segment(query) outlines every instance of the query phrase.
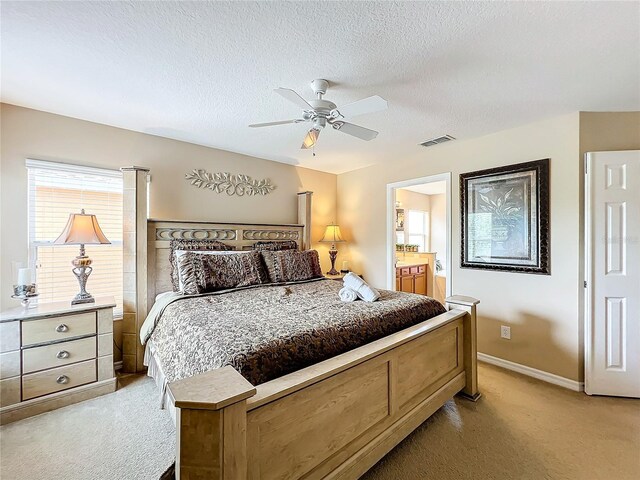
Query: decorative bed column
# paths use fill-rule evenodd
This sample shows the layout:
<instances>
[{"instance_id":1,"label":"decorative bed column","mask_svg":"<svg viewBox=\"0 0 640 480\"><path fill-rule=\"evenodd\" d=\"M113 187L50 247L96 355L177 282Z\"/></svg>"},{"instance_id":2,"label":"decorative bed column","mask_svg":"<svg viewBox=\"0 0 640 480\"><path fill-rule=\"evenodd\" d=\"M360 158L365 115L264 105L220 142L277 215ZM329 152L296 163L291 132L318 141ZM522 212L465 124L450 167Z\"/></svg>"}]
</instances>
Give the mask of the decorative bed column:
<instances>
[{"instance_id":1,"label":"decorative bed column","mask_svg":"<svg viewBox=\"0 0 640 480\"><path fill-rule=\"evenodd\" d=\"M305 226L300 241L302 250L306 250L311 249L311 230L312 226L311 221L311 204L313 192L307 191L298 193L298 224Z\"/></svg>"},{"instance_id":2,"label":"decorative bed column","mask_svg":"<svg viewBox=\"0 0 640 480\"><path fill-rule=\"evenodd\" d=\"M123 202L123 309L124 313L123 324L123 371L130 373L143 370L144 348L140 342L138 333L147 313L147 225L148 209L147 205L148 191L148 168L132 166L122 168L124 189Z\"/></svg>"},{"instance_id":3,"label":"decorative bed column","mask_svg":"<svg viewBox=\"0 0 640 480\"><path fill-rule=\"evenodd\" d=\"M464 323L463 337L464 341L463 348L463 363L465 367L465 388L459 393L464 397L475 402L481 397L478 387L477 374L477 309L476 305L480 303L477 299L467 296L456 295L446 298L446 308L449 310L462 310L468 313L468 319Z\"/></svg>"}]
</instances>

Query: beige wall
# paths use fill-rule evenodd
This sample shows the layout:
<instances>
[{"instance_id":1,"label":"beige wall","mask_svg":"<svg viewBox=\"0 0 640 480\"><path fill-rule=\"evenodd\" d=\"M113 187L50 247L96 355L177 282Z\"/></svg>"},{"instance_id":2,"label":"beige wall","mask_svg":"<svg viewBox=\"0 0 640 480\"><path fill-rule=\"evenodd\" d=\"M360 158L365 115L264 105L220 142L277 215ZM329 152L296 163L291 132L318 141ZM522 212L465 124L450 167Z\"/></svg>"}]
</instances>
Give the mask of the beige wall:
<instances>
[{"instance_id":1,"label":"beige wall","mask_svg":"<svg viewBox=\"0 0 640 480\"><path fill-rule=\"evenodd\" d=\"M452 271L446 274L453 287L453 293L470 295L482 300L479 309L479 351L574 380L583 380L582 341L582 255L581 250L582 178L581 153L585 145L603 149L640 148L639 114L581 114L577 112L482 137L419 150L413 157L338 175L338 204L339 220L349 241L349 252L354 267L376 286L384 287L386 283L385 250L386 234L386 184L446 172L453 173L452 216ZM458 175L464 172L534 160L551 158L551 276L460 269L460 230ZM511 325L512 341L500 339L500 325Z\"/></svg>"},{"instance_id":2,"label":"beige wall","mask_svg":"<svg viewBox=\"0 0 640 480\"><path fill-rule=\"evenodd\" d=\"M579 177L576 173L579 159L579 116L575 113L479 138L420 149L414 157L343 174L338 176L339 220L350 241L349 248L352 262L375 286L384 287L386 283L385 252L386 184L394 182L448 172L453 173L452 214L452 271L447 274L452 283L453 293L470 295L482 300L479 309L479 351L576 380L582 375L579 371L578 307ZM460 251L458 175L464 172L534 160L551 157L551 228L552 276L545 276L462 269L459 265ZM512 326L512 341L502 340L499 333L501 324Z\"/></svg>"},{"instance_id":3,"label":"beige wall","mask_svg":"<svg viewBox=\"0 0 640 480\"><path fill-rule=\"evenodd\" d=\"M297 191L314 190L312 239L316 241L322 237L324 226L336 219L336 179L335 175L135 132L19 107L1 104L0 195L0 216L1 220L0 245L0 301L3 309L16 304L10 297L11 260L26 261L28 256L27 241L27 177L25 158L38 159L117 169L122 166L139 165L151 168L150 201L150 214L152 218L169 219L267 223L297 223ZM184 179L184 175L195 168L246 174L256 178L270 178L278 188L265 197L232 197L194 188ZM329 269L327 247L323 244L316 244L325 270Z\"/></svg>"}]
</instances>

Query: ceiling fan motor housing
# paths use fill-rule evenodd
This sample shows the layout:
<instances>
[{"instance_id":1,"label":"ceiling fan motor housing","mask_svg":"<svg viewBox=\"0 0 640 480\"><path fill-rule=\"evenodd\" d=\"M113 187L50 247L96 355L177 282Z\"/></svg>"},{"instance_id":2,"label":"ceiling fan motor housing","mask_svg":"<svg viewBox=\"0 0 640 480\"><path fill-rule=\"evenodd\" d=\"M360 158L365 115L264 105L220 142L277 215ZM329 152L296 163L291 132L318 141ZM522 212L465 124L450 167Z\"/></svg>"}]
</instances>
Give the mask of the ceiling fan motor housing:
<instances>
[{"instance_id":1,"label":"ceiling fan motor housing","mask_svg":"<svg viewBox=\"0 0 640 480\"><path fill-rule=\"evenodd\" d=\"M314 116L326 118L331 118L331 111L336 109L336 104L327 100L317 99L315 100L309 100L308 104L313 107Z\"/></svg>"},{"instance_id":2,"label":"ceiling fan motor housing","mask_svg":"<svg viewBox=\"0 0 640 480\"><path fill-rule=\"evenodd\" d=\"M327 88L328 90L329 83L327 80L323 79L316 79L311 82L311 87L315 94L321 98L322 95L326 94Z\"/></svg>"}]
</instances>

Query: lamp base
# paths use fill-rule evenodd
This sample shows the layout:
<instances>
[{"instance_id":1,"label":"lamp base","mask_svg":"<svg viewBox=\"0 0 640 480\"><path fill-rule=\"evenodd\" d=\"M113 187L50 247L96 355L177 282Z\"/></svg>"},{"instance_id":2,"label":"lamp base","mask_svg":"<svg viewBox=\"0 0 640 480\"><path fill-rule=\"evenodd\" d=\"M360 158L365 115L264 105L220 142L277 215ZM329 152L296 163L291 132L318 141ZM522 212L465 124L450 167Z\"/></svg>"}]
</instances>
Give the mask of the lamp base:
<instances>
[{"instance_id":1,"label":"lamp base","mask_svg":"<svg viewBox=\"0 0 640 480\"><path fill-rule=\"evenodd\" d=\"M335 263L338 251L334 248L329 250L329 254L331 262L331 268L329 272L326 273L329 275L338 275L339 273L335 268Z\"/></svg>"},{"instance_id":2,"label":"lamp base","mask_svg":"<svg viewBox=\"0 0 640 480\"><path fill-rule=\"evenodd\" d=\"M90 303L95 303L95 298L89 294L87 293L88 296L83 296L79 293L74 298L71 302L72 305Z\"/></svg>"},{"instance_id":3,"label":"lamp base","mask_svg":"<svg viewBox=\"0 0 640 480\"><path fill-rule=\"evenodd\" d=\"M86 285L88 278L92 271L91 265L92 261L89 257L85 255L84 245L81 245L80 250L80 255L75 258L72 262L75 268L71 270L77 278L80 287L80 291L71 302L72 305L78 304L93 303L95 302L94 297L86 291Z\"/></svg>"}]
</instances>

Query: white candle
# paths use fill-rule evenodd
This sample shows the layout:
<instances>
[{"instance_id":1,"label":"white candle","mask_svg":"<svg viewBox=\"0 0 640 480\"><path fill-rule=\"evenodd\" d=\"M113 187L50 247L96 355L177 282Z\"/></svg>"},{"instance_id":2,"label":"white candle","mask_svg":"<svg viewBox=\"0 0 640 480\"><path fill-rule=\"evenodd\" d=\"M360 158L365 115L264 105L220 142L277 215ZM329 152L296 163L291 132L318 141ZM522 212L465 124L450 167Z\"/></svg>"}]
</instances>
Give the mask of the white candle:
<instances>
[{"instance_id":1,"label":"white candle","mask_svg":"<svg viewBox=\"0 0 640 480\"><path fill-rule=\"evenodd\" d=\"M27 268L19 268L18 271L17 281L17 285L29 285L32 283L31 274L31 269Z\"/></svg>"},{"instance_id":2,"label":"white candle","mask_svg":"<svg viewBox=\"0 0 640 480\"><path fill-rule=\"evenodd\" d=\"M342 270L349 270L349 262L347 261L343 261L342 264Z\"/></svg>"}]
</instances>

